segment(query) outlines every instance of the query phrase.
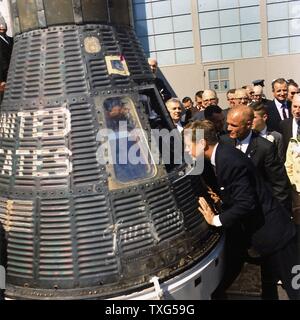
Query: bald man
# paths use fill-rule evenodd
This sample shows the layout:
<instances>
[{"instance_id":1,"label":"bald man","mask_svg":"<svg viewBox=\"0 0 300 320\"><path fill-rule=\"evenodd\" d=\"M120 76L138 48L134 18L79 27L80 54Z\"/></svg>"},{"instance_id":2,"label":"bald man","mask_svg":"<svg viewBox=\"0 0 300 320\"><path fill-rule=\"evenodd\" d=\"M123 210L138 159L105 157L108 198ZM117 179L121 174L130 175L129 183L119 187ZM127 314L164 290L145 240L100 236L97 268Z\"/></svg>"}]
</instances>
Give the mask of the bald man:
<instances>
[{"instance_id":1,"label":"bald man","mask_svg":"<svg viewBox=\"0 0 300 320\"><path fill-rule=\"evenodd\" d=\"M227 129L229 133L226 135L221 136L221 140L227 143L235 146L249 157L252 161L271 188L273 194L286 208L291 209L291 193L290 184L283 164L278 155L278 153L274 144L253 131L252 128L254 117L254 112L249 106L239 106L229 110L227 117Z\"/></svg>"},{"instance_id":2,"label":"bald man","mask_svg":"<svg viewBox=\"0 0 300 320\"><path fill-rule=\"evenodd\" d=\"M155 77L155 79L154 81L157 88L164 102L168 101L172 96L168 89L167 88L163 80L158 77L157 76L158 64L156 59L150 57L149 59L148 57L148 63L151 70Z\"/></svg>"}]
</instances>

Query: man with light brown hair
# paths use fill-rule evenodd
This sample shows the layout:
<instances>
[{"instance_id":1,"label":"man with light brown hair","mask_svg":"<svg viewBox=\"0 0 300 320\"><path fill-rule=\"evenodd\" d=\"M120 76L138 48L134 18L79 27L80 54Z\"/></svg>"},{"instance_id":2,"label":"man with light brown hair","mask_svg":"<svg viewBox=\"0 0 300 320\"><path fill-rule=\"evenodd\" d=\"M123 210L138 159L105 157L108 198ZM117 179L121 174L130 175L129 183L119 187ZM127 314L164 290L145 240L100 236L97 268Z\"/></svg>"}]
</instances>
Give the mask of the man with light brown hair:
<instances>
[{"instance_id":1,"label":"man with light brown hair","mask_svg":"<svg viewBox=\"0 0 300 320\"><path fill-rule=\"evenodd\" d=\"M266 124L267 118L267 112L266 108L263 104L262 102L254 102L249 106L253 109L254 113L254 118L252 126L252 129L258 133L262 137L266 139L275 144L280 159L283 163L285 160L285 156L284 151L283 140L282 136L279 132L275 131L269 131Z\"/></svg>"}]
</instances>

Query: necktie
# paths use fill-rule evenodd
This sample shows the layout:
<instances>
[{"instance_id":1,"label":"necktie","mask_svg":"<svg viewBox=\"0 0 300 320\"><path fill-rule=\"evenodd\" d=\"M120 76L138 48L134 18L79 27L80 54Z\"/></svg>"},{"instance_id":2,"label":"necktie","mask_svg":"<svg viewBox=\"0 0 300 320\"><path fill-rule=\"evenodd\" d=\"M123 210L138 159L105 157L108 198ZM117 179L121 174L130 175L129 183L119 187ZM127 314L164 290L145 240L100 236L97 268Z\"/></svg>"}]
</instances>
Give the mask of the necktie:
<instances>
[{"instance_id":1,"label":"necktie","mask_svg":"<svg viewBox=\"0 0 300 320\"><path fill-rule=\"evenodd\" d=\"M298 126L297 131L297 140L300 141L300 120L297 121Z\"/></svg>"},{"instance_id":2,"label":"necktie","mask_svg":"<svg viewBox=\"0 0 300 320\"><path fill-rule=\"evenodd\" d=\"M2 35L0 35L1 39L2 38L8 45L9 43L7 39L6 36Z\"/></svg>"},{"instance_id":3,"label":"necktie","mask_svg":"<svg viewBox=\"0 0 300 320\"><path fill-rule=\"evenodd\" d=\"M286 111L285 104L286 103L282 103L281 108L282 108L283 118L286 119L288 118Z\"/></svg>"}]
</instances>

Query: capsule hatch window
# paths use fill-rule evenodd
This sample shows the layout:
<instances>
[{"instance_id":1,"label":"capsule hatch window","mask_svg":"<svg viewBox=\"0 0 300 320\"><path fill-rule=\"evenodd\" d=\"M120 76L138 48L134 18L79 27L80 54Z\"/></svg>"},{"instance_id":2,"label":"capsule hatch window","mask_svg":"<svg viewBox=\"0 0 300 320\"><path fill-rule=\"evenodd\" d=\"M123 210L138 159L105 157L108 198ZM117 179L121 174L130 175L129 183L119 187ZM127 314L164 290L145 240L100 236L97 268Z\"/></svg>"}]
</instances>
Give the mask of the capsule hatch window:
<instances>
[{"instance_id":1,"label":"capsule hatch window","mask_svg":"<svg viewBox=\"0 0 300 320\"><path fill-rule=\"evenodd\" d=\"M106 99L103 103L104 118L106 130L106 149L102 153L106 158L106 164L111 177L114 181L114 185L128 183L151 178L156 174L156 167L152 159L152 157L145 133L142 129L135 108L133 101L128 97L116 97Z\"/></svg>"}]
</instances>

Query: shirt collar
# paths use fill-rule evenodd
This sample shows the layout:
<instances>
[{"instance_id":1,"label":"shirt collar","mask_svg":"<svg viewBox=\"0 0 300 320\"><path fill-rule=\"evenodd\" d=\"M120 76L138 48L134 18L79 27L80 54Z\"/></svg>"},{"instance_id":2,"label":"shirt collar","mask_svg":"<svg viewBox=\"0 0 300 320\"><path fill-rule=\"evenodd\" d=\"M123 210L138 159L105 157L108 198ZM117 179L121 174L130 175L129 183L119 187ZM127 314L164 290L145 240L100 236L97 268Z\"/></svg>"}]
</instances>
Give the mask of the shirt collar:
<instances>
[{"instance_id":1,"label":"shirt collar","mask_svg":"<svg viewBox=\"0 0 300 320\"><path fill-rule=\"evenodd\" d=\"M282 103L275 98L274 101L275 99L275 106L276 104L277 108L281 108L282 106L285 107L286 107L286 101L283 101Z\"/></svg>"},{"instance_id":2,"label":"shirt collar","mask_svg":"<svg viewBox=\"0 0 300 320\"><path fill-rule=\"evenodd\" d=\"M217 143L214 147L211 158L210 160L212 165L215 167L216 165L216 159L215 161L217 146L218 148L219 143Z\"/></svg>"},{"instance_id":3,"label":"shirt collar","mask_svg":"<svg viewBox=\"0 0 300 320\"><path fill-rule=\"evenodd\" d=\"M177 129L178 129L180 133L183 131L183 127L181 122L180 121L175 124Z\"/></svg>"},{"instance_id":4,"label":"shirt collar","mask_svg":"<svg viewBox=\"0 0 300 320\"><path fill-rule=\"evenodd\" d=\"M267 127L266 127L262 130L261 130L259 134L260 134L260 136L266 137L267 135Z\"/></svg>"},{"instance_id":5,"label":"shirt collar","mask_svg":"<svg viewBox=\"0 0 300 320\"><path fill-rule=\"evenodd\" d=\"M251 130L248 136L243 140L241 140L237 139L237 143L241 145L249 145L251 138L252 134L252 130Z\"/></svg>"},{"instance_id":6,"label":"shirt collar","mask_svg":"<svg viewBox=\"0 0 300 320\"><path fill-rule=\"evenodd\" d=\"M1 35L0 36L7 44L9 44L8 41L5 36Z\"/></svg>"}]
</instances>

